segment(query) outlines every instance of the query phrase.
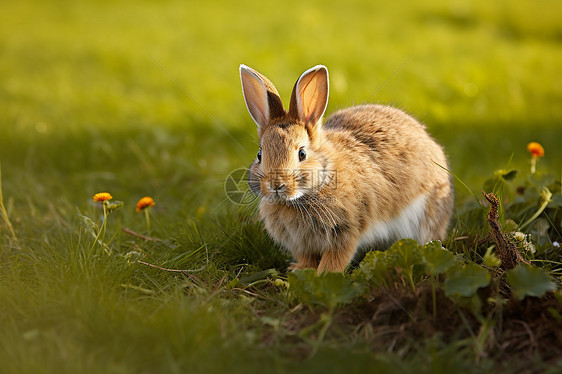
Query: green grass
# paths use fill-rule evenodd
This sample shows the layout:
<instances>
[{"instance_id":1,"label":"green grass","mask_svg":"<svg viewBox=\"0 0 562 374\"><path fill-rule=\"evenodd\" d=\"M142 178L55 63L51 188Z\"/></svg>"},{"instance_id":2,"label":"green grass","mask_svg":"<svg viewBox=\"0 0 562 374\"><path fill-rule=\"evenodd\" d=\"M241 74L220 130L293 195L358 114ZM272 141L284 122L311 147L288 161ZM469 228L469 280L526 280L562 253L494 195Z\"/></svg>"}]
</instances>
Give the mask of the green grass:
<instances>
[{"instance_id":1,"label":"green grass","mask_svg":"<svg viewBox=\"0 0 562 374\"><path fill-rule=\"evenodd\" d=\"M471 339L434 336L426 341L407 336L404 350L376 345L377 338L350 323L352 311L362 314L362 303L354 303L338 311L339 323L331 326L324 342L317 343L315 325L323 310L301 306L295 296L269 278L285 279L284 270L289 258L274 245L252 215L252 207L234 207L225 199L223 183L230 171L248 165L257 151L257 134L243 102L238 75L238 64L245 63L266 74L276 85L286 103L298 74L319 62L330 68L331 88L328 112L363 101L393 104L417 116L448 151L452 171L476 193L497 168L522 170L513 185L524 184L529 167L526 143L540 141L547 153L537 167L560 178L562 171L562 76L562 26L559 21L562 5L551 1L422 1L377 3L366 1L280 2L224 1L215 3L170 1L21 1L4 3L0 15L0 154L3 200L17 239L13 238L5 221L0 219L0 360L5 373L248 372L326 372L342 367L359 370L442 372L484 372L492 368L510 371L500 356L475 358ZM91 200L92 194L106 190L126 205L108 216L105 251L99 244L90 251L94 238L88 219L99 225L101 211ZM458 231L477 238L486 228L485 216L465 208L471 195L457 183ZM151 210L153 243L121 232L121 226L145 234L144 217L134 212L135 201L149 194L158 204ZM450 247L480 262L482 247L451 239ZM514 206L506 212L521 222L531 207ZM194 270L184 273L168 272L135 262L139 259L165 268ZM548 358L537 356L537 365L554 365ZM556 254L548 253L541 258L560 261Z\"/></svg>"}]
</instances>

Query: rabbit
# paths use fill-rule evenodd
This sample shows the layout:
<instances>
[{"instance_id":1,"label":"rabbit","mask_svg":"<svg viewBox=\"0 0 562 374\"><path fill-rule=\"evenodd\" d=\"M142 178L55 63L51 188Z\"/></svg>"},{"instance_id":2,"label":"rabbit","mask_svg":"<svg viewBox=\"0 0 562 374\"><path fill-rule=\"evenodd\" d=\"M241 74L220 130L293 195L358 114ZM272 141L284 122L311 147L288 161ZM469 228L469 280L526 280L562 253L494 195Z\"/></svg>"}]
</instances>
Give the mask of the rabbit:
<instances>
[{"instance_id":1,"label":"rabbit","mask_svg":"<svg viewBox=\"0 0 562 374\"><path fill-rule=\"evenodd\" d=\"M248 110L257 127L260 145L258 153L249 170L249 188L259 196L259 216L270 236L283 247L291 252L296 261L288 267L292 270L312 268L319 272L343 272L354 258L365 249L373 248L383 250L399 239L412 238L422 244L432 240L445 240L452 213L454 197L452 182L443 148L427 133L425 126L401 110L389 106L370 104L359 105L337 111L322 124L322 118L327 106L329 93L328 69L322 65L315 66L304 72L294 85L288 111L285 110L277 90L266 77L246 65L240 65L240 75L244 99Z\"/></svg>"}]
</instances>

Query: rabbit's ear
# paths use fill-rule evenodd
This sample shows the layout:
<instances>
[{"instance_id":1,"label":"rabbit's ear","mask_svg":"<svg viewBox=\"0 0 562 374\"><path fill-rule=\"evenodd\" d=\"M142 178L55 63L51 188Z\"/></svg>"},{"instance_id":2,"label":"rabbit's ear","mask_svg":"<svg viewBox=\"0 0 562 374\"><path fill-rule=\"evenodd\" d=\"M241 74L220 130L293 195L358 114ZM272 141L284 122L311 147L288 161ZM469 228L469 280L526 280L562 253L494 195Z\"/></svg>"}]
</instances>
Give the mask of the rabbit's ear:
<instances>
[{"instance_id":1,"label":"rabbit's ear","mask_svg":"<svg viewBox=\"0 0 562 374\"><path fill-rule=\"evenodd\" d=\"M277 91L273 85L267 78L248 66L242 64L240 67L240 77L242 85L243 94L246 104L248 110L253 119L260 128L267 125L271 119L285 115L286 113L283 107L281 100Z\"/></svg>"},{"instance_id":2,"label":"rabbit's ear","mask_svg":"<svg viewBox=\"0 0 562 374\"><path fill-rule=\"evenodd\" d=\"M290 104L289 115L294 118L297 118L306 123L315 123L321 119L327 107L329 93L328 72L327 68L322 65L317 65L303 73L296 83L293 90Z\"/></svg>"}]
</instances>

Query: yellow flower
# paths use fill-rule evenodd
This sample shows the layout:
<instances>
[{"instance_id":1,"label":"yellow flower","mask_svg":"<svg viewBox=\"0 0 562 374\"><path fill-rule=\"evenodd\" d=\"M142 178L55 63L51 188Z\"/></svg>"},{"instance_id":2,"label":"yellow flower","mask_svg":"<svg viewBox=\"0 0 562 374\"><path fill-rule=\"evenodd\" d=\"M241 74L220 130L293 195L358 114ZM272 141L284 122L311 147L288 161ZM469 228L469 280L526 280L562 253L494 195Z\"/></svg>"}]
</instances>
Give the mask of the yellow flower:
<instances>
[{"instance_id":1,"label":"yellow flower","mask_svg":"<svg viewBox=\"0 0 562 374\"><path fill-rule=\"evenodd\" d=\"M110 193L104 192L100 192L102 193L97 193L93 196L93 200L96 202L101 202L103 203L105 201L110 200L112 199L112 195Z\"/></svg>"},{"instance_id":2,"label":"yellow flower","mask_svg":"<svg viewBox=\"0 0 562 374\"><path fill-rule=\"evenodd\" d=\"M155 204L154 200L150 197L148 196L144 196L146 197L143 197L137 202L136 207L136 211L137 213L145 209L146 208L154 206Z\"/></svg>"},{"instance_id":3,"label":"yellow flower","mask_svg":"<svg viewBox=\"0 0 562 374\"><path fill-rule=\"evenodd\" d=\"M544 156L544 149L541 144L540 144L536 142L532 142L528 144L527 147L528 152L530 152L533 158L542 157Z\"/></svg>"}]
</instances>

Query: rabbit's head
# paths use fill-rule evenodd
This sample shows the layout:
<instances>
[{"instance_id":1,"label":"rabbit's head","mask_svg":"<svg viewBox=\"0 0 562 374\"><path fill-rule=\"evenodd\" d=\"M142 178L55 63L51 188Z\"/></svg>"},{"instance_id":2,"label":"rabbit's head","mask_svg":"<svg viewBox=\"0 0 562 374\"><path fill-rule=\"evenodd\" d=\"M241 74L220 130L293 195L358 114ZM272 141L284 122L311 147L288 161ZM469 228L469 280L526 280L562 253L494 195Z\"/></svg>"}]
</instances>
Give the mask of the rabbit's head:
<instances>
[{"instance_id":1,"label":"rabbit's head","mask_svg":"<svg viewBox=\"0 0 562 374\"><path fill-rule=\"evenodd\" d=\"M273 85L267 78L245 65L240 65L240 72L244 97L248 110L258 127L260 148L250 170L249 182L251 190L272 202L290 202L312 193L330 180L330 163L324 148L325 143L322 136L321 118L326 108L328 99L328 72L325 66L318 65L304 72L294 86L289 111L285 111L278 93Z\"/></svg>"}]
</instances>

